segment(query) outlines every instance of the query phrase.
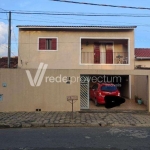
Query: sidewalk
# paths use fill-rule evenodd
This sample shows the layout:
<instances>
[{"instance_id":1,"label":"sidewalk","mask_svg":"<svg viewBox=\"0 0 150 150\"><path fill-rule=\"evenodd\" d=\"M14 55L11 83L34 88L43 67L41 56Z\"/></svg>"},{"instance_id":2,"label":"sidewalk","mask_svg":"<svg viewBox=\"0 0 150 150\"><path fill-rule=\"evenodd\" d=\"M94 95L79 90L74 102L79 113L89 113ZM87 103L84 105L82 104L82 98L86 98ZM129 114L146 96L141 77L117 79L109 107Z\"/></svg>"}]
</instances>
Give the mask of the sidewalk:
<instances>
[{"instance_id":1,"label":"sidewalk","mask_svg":"<svg viewBox=\"0 0 150 150\"><path fill-rule=\"evenodd\" d=\"M18 128L43 127L94 127L100 127L109 126L126 127L131 126L146 127L150 127L150 113L149 113L145 111L133 112L109 112L104 111L106 112L74 112L73 115L74 115L72 120L72 116L71 112L16 112L4 113L0 113L0 128Z\"/></svg>"}]
</instances>

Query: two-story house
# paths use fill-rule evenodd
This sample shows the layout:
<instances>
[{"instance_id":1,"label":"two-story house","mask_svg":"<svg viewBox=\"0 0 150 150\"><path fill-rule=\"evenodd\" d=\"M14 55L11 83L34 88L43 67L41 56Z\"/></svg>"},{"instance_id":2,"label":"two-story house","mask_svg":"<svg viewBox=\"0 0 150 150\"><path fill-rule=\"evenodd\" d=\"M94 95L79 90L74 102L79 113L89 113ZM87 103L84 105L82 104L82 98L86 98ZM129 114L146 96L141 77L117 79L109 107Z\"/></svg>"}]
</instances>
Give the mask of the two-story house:
<instances>
[{"instance_id":1,"label":"two-story house","mask_svg":"<svg viewBox=\"0 0 150 150\"><path fill-rule=\"evenodd\" d=\"M14 80L19 87L11 87L13 96L14 105L13 110L17 110L33 111L40 108L43 111L67 111L71 110L71 105L67 100L67 96L75 95L78 96L78 100L74 104L74 110L78 111L82 109L89 109L89 89L91 85L95 80L103 82L113 82L112 79L114 79L115 84L122 85L118 87L122 96L129 99L134 98L134 74L141 74L135 71L134 67L134 30L137 26L43 26L19 25L19 34L18 71L12 74ZM2 89L2 92L6 95L9 91ZM4 81L12 82L7 79ZM18 95L13 93L15 92L20 94ZM19 78L16 80L15 75ZM6 99L10 99L9 95ZM143 74L148 74L147 72Z\"/></svg>"},{"instance_id":2,"label":"two-story house","mask_svg":"<svg viewBox=\"0 0 150 150\"><path fill-rule=\"evenodd\" d=\"M87 70L100 69L111 70L115 69L122 70L126 69L130 70L134 69L134 28L137 26L18 26L19 30L19 68L36 68L39 63L42 62L48 64L48 69L89 69Z\"/></svg>"}]
</instances>

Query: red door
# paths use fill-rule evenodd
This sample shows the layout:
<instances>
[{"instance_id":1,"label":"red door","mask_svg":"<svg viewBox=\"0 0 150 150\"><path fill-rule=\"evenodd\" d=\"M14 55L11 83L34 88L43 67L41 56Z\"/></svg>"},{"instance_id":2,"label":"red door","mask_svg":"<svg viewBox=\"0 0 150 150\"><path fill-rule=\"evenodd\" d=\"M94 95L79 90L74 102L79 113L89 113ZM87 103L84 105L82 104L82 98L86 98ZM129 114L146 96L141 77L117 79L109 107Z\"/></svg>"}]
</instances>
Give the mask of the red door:
<instances>
[{"instance_id":1,"label":"red door","mask_svg":"<svg viewBox=\"0 0 150 150\"><path fill-rule=\"evenodd\" d=\"M111 49L107 50L106 51L106 64L113 64L113 50Z\"/></svg>"},{"instance_id":2,"label":"red door","mask_svg":"<svg viewBox=\"0 0 150 150\"><path fill-rule=\"evenodd\" d=\"M100 62L100 49L98 44L97 44L95 45L94 46L94 63L99 64Z\"/></svg>"}]
</instances>

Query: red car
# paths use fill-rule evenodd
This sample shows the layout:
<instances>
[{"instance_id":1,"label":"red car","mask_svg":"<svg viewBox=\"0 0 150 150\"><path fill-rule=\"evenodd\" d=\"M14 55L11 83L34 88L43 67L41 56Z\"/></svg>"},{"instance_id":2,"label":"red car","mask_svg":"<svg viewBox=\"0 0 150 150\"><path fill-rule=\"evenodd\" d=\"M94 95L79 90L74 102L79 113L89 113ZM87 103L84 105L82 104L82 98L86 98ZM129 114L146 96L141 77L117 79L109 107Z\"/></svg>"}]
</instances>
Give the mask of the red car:
<instances>
[{"instance_id":1,"label":"red car","mask_svg":"<svg viewBox=\"0 0 150 150\"><path fill-rule=\"evenodd\" d=\"M115 85L111 83L97 83L93 85L91 89L90 87L90 99L94 101L96 106L98 106L100 104L105 104L105 99L104 99L106 95L111 95L120 96L120 92L119 91Z\"/></svg>"}]
</instances>

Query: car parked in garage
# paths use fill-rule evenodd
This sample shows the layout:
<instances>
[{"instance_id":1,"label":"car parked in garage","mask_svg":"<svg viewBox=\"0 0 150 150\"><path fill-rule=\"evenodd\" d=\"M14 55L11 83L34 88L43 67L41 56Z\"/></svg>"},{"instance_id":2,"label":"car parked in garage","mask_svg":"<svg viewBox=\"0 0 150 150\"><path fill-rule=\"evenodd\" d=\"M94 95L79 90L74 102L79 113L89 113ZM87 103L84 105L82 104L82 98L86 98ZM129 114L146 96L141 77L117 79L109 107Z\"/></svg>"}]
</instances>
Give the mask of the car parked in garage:
<instances>
[{"instance_id":1,"label":"car parked in garage","mask_svg":"<svg viewBox=\"0 0 150 150\"><path fill-rule=\"evenodd\" d=\"M120 92L119 91L115 85L111 83L95 83L90 89L90 99L94 101L96 106L98 106L100 104L105 104L105 96L108 95L120 96Z\"/></svg>"}]
</instances>

